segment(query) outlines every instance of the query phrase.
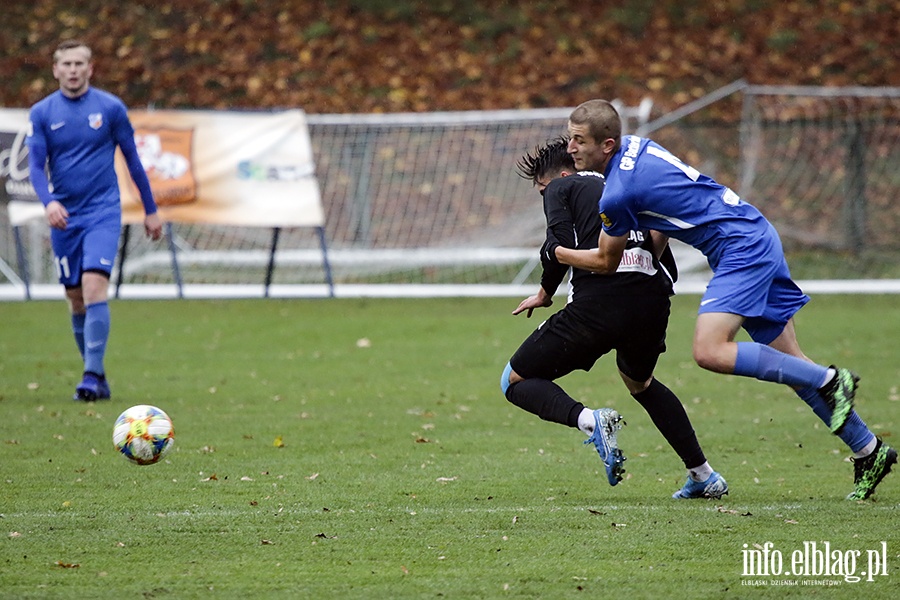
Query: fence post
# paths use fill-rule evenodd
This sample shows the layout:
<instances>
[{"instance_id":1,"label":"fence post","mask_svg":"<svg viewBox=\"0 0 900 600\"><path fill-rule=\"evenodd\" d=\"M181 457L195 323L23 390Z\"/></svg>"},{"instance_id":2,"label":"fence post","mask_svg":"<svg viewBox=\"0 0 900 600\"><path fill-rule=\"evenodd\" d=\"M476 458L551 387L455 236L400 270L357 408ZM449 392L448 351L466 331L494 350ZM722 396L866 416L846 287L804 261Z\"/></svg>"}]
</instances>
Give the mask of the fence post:
<instances>
[{"instance_id":1,"label":"fence post","mask_svg":"<svg viewBox=\"0 0 900 600\"><path fill-rule=\"evenodd\" d=\"M864 128L859 119L850 120L847 149L847 172L845 180L845 190L844 221L846 225L846 241L852 253L856 255L865 248L867 203L866 198L866 186Z\"/></svg>"}]
</instances>

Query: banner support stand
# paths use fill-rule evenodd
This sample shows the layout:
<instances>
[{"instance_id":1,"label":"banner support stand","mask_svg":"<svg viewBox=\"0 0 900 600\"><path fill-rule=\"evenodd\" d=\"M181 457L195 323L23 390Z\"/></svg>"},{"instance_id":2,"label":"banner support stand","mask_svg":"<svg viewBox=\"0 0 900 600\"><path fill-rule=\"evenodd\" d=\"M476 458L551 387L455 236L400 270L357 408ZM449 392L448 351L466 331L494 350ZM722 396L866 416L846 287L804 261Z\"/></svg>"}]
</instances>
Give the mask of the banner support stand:
<instances>
[{"instance_id":1,"label":"banner support stand","mask_svg":"<svg viewBox=\"0 0 900 600\"><path fill-rule=\"evenodd\" d=\"M329 291L329 297L334 299L335 295L334 285L330 263L328 257L324 226L317 226L316 229L318 233L322 252L323 268Z\"/></svg>"},{"instance_id":2,"label":"banner support stand","mask_svg":"<svg viewBox=\"0 0 900 600\"><path fill-rule=\"evenodd\" d=\"M183 285L180 269L177 258L177 247L175 243L172 224L167 221L164 225L165 233L168 243L172 259L172 269L177 289L177 296L180 300L184 298Z\"/></svg>"},{"instance_id":3,"label":"banner support stand","mask_svg":"<svg viewBox=\"0 0 900 600\"><path fill-rule=\"evenodd\" d=\"M123 278L124 264L127 254L127 246L129 242L131 226L130 224L125 224L122 231L122 241L119 251L116 288L114 296L117 300L120 296L120 290L123 283Z\"/></svg>"},{"instance_id":4,"label":"banner support stand","mask_svg":"<svg viewBox=\"0 0 900 600\"><path fill-rule=\"evenodd\" d=\"M276 226L272 230L272 239L266 273L264 288L264 297L269 298L269 289L272 281L274 269L275 255L276 250L280 235L281 228Z\"/></svg>"},{"instance_id":5,"label":"banner support stand","mask_svg":"<svg viewBox=\"0 0 900 600\"><path fill-rule=\"evenodd\" d=\"M24 286L26 300L31 300L30 285L30 280L27 263L25 259L24 251L24 247L21 239L20 226L14 225L13 230L18 264Z\"/></svg>"}]
</instances>

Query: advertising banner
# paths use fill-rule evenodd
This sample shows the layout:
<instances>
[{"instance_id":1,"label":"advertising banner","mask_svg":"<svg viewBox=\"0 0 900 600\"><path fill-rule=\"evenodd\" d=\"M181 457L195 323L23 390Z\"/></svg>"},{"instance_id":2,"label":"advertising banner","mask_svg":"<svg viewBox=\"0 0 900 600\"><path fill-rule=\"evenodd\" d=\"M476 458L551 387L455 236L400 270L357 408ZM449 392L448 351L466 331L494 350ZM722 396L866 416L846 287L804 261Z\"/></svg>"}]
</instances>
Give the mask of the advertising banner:
<instances>
[{"instance_id":1,"label":"advertising banner","mask_svg":"<svg viewBox=\"0 0 900 600\"><path fill-rule=\"evenodd\" d=\"M161 217L169 222L271 227L323 226L324 216L305 116L299 109L275 113L243 113L212 111L129 111L135 130L135 138L142 164L149 177ZM28 124L28 110L2 109L0 118L0 204L7 204L11 224L16 225L30 219L43 217L43 209L28 179L28 162L25 135ZM129 175L123 157L117 154L116 165L122 199L123 223L141 223L144 215L137 190Z\"/></svg>"}]
</instances>

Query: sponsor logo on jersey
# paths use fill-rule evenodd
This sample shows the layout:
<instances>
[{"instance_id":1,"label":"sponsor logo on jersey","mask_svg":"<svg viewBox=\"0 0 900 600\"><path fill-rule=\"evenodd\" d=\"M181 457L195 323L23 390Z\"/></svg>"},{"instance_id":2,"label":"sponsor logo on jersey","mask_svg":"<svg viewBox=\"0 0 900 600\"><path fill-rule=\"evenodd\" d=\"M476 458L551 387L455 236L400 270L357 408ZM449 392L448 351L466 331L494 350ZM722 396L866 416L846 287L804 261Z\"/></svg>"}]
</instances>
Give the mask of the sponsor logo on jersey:
<instances>
[{"instance_id":1,"label":"sponsor logo on jersey","mask_svg":"<svg viewBox=\"0 0 900 600\"><path fill-rule=\"evenodd\" d=\"M579 171L576 175L585 176L598 177L605 182L605 176L601 173L594 171Z\"/></svg>"},{"instance_id":2,"label":"sponsor logo on jersey","mask_svg":"<svg viewBox=\"0 0 900 600\"><path fill-rule=\"evenodd\" d=\"M642 248L628 248L624 252L616 272L633 272L640 273L651 276L656 274L657 270L654 265L652 253Z\"/></svg>"},{"instance_id":3,"label":"sponsor logo on jersey","mask_svg":"<svg viewBox=\"0 0 900 600\"><path fill-rule=\"evenodd\" d=\"M103 126L103 117L102 113L92 113L88 115L89 126L93 129L96 130Z\"/></svg>"},{"instance_id":4,"label":"sponsor logo on jersey","mask_svg":"<svg viewBox=\"0 0 900 600\"><path fill-rule=\"evenodd\" d=\"M600 218L604 226L608 228L612 227L613 225L612 221L604 214L606 213L601 212L600 214Z\"/></svg>"},{"instance_id":5,"label":"sponsor logo on jersey","mask_svg":"<svg viewBox=\"0 0 900 600\"><path fill-rule=\"evenodd\" d=\"M634 170L640 146L640 138L636 136L628 136L628 144L624 153L620 161L619 168L627 171Z\"/></svg>"}]
</instances>

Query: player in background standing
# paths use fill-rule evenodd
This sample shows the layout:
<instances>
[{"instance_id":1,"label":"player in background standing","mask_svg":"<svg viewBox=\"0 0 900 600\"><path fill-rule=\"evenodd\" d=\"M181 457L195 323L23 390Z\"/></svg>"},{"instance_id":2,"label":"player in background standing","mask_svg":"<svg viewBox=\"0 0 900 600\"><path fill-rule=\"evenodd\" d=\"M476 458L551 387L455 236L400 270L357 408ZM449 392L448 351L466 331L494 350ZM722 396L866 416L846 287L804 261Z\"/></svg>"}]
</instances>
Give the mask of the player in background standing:
<instances>
[{"instance_id":1,"label":"player in background standing","mask_svg":"<svg viewBox=\"0 0 900 600\"><path fill-rule=\"evenodd\" d=\"M148 237L157 241L162 235L162 226L147 176L140 162L125 105L116 96L90 86L93 69L91 50L83 43L75 40L62 42L54 53L53 74L60 88L34 105L31 110L28 137L30 180L45 209L59 280L64 286L70 310L73 333L84 363L84 377L76 388L75 399L85 401L110 398L111 394L105 374L104 360L110 327L108 300L109 279L116 254L121 227L121 209L119 187L114 166L115 147L120 148L141 197L145 213L144 227Z\"/></svg>"},{"instance_id":2,"label":"player in background standing","mask_svg":"<svg viewBox=\"0 0 900 600\"><path fill-rule=\"evenodd\" d=\"M705 255L714 274L700 302L693 343L693 356L700 367L719 373L750 377L789 385L853 452L855 489L846 497L854 501L868 498L897 461L897 452L874 435L853 409L858 377L847 369L817 365L803 353L796 338L793 315L810 300L791 279L778 233L759 211L728 188L688 166L653 141L635 136L621 136L620 116L608 101L592 99L576 108L569 118L570 151L577 167L605 173L606 187L597 207L603 224L596 249L575 250L550 242L549 256L569 265L603 274L614 273L628 244L630 231L638 227L653 228L696 248ZM748 332L753 342L734 342L741 327Z\"/></svg>"},{"instance_id":3,"label":"player in background standing","mask_svg":"<svg viewBox=\"0 0 900 600\"><path fill-rule=\"evenodd\" d=\"M501 377L501 389L511 403L543 419L576 428L590 436L586 443L593 443L605 465L610 485L615 485L622 479L624 457L617 443L620 416L613 408L590 410L567 394L554 380L577 369L590 370L597 359L614 349L620 378L688 468L688 483L672 497L677 498L721 497L728 492L726 481L708 464L686 412L676 395L652 376L660 354L664 351L673 281L662 270L657 257L668 249L666 238L644 230L632 230L617 273L605 278L577 268L572 270L569 303L535 330L512 356ZM604 187L603 176L595 172L576 173L575 165L567 150L568 138L559 138L524 156L518 163L519 175L532 181L542 194L549 238L572 248L590 248L602 228L595 204ZM513 315L552 305L552 297L569 269L545 257L546 243L541 251L543 271L538 293L520 302ZM674 259L668 269L674 272Z\"/></svg>"}]
</instances>

